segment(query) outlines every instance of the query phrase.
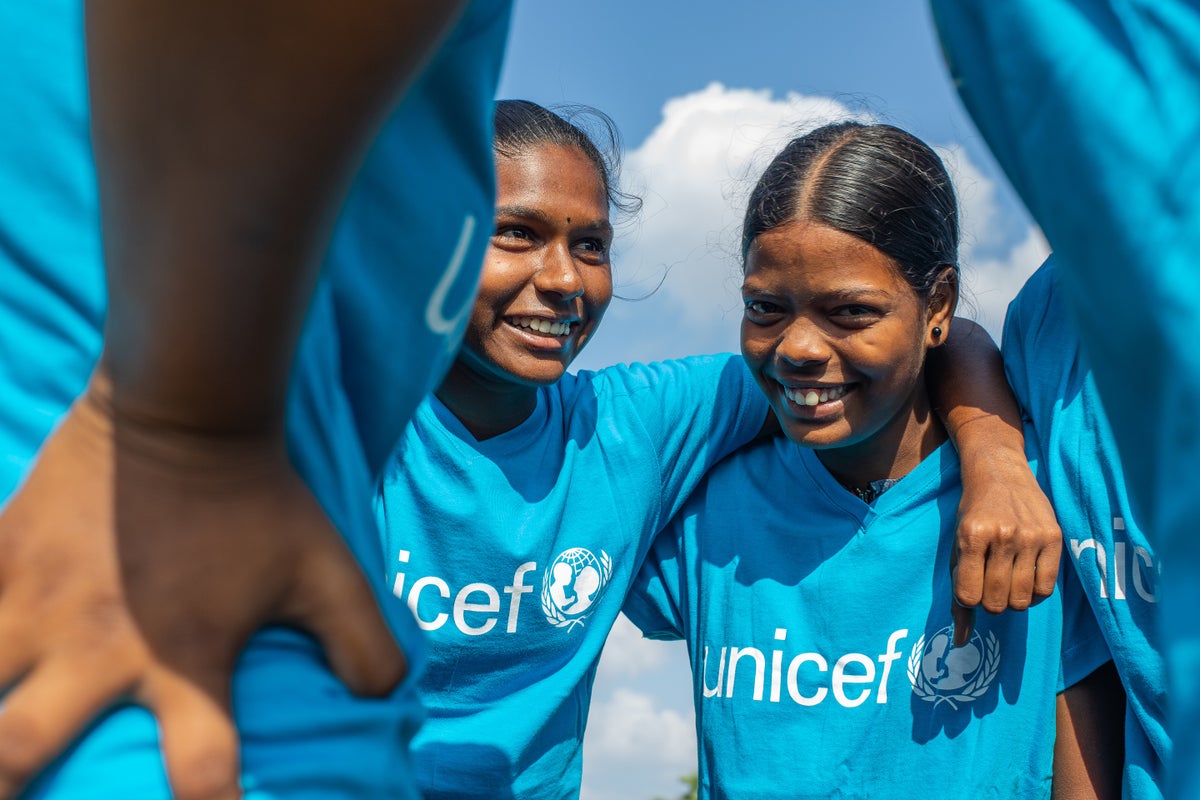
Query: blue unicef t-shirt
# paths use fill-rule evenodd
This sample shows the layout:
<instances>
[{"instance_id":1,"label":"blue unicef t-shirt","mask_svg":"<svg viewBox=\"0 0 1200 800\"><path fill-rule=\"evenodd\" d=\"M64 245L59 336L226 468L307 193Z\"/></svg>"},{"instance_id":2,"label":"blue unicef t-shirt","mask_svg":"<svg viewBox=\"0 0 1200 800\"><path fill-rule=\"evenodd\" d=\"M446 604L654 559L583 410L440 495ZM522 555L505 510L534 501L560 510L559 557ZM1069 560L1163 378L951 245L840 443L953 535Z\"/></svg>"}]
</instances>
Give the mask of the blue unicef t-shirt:
<instances>
[{"instance_id":1,"label":"blue unicef t-shirt","mask_svg":"<svg viewBox=\"0 0 1200 800\"><path fill-rule=\"evenodd\" d=\"M1076 327L1063 299L1052 259L1031 277L1008 309L1003 339L1003 352L1009 380L1022 405L1027 422L1027 436L1036 439L1044 456L1043 466L1052 499L1065 540L1065 552L1081 581L1127 693L1126 715L1124 797L1136 799L1162 797L1163 764L1170 754L1170 741L1166 731L1166 675L1159 642L1157 605L1158 563L1127 498L1121 461L1090 370L1082 355Z\"/></svg>"},{"instance_id":2,"label":"blue unicef t-shirt","mask_svg":"<svg viewBox=\"0 0 1200 800\"><path fill-rule=\"evenodd\" d=\"M1167 765L1168 797L1190 800L1200 796L1200 570L1200 491L1200 427L1200 268L1200 147L1200 5L1194 0L933 0L936 21L955 84L982 135L1056 253L1057 272L1121 457L1129 500L1163 570L1158 590L1161 642L1169 676L1171 757Z\"/></svg>"},{"instance_id":3,"label":"blue unicef t-shirt","mask_svg":"<svg viewBox=\"0 0 1200 800\"><path fill-rule=\"evenodd\" d=\"M293 461L371 578L386 617L416 670L421 661L422 640L409 613L377 578L385 572L371 503L377 474L413 409L450 360L472 300L493 211L491 132L492 105L510 9L507 0L475 0L383 129L350 194L315 294L296 357L286 422ZM0 341L0 503L21 483L41 443L84 387L99 352L106 303L96 183L90 151L81 0L0 3ZM239 663L233 681L234 711L242 741L242 779L249 798L416 797L407 747L422 715L413 676L388 699L357 699L331 674L316 644L308 636L276 627L254 637ZM125 706L109 712L27 791L27 797L169 798L154 719L142 709Z\"/></svg>"},{"instance_id":4,"label":"blue unicef t-shirt","mask_svg":"<svg viewBox=\"0 0 1200 800\"><path fill-rule=\"evenodd\" d=\"M1050 795L1056 692L1088 674L1100 661L1060 674L1060 650L1064 647L1063 595L1058 593L1025 613L979 614L975 633L964 647L952 648L950 558L961 486L958 457L946 442L870 506L838 484L811 450L782 439L741 451L717 466L655 543L624 610L650 638L685 638L691 660L698 735L701 797L744 799L849 797L1043 798ZM1086 619L1072 613L1067 646L1097 653Z\"/></svg>"},{"instance_id":5,"label":"blue unicef t-shirt","mask_svg":"<svg viewBox=\"0 0 1200 800\"><path fill-rule=\"evenodd\" d=\"M759 432L769 408L739 357L726 355L580 372L539 390L536 410L521 426L480 442L434 397L420 407L386 473L378 500L391 588L406 601L429 638L428 666L419 684L430 715L414 742L413 758L426 798L576 798L580 790L582 742L597 660L629 587L656 532L663 527L709 467Z\"/></svg>"}]
</instances>

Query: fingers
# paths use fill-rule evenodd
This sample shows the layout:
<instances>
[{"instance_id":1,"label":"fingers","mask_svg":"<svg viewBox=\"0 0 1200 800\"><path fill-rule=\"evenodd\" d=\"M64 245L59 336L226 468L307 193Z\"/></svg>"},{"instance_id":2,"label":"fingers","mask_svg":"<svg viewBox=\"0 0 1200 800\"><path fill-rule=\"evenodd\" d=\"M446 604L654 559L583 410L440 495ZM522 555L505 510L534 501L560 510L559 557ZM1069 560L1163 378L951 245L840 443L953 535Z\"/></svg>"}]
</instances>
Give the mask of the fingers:
<instances>
[{"instance_id":1,"label":"fingers","mask_svg":"<svg viewBox=\"0 0 1200 800\"><path fill-rule=\"evenodd\" d=\"M228 671L214 670L205 674L193 674L185 678L174 672L158 670L138 697L155 712L159 720L162 752L173 795L178 800L236 800L240 798L238 740L230 711Z\"/></svg>"},{"instance_id":2,"label":"fingers","mask_svg":"<svg viewBox=\"0 0 1200 800\"><path fill-rule=\"evenodd\" d=\"M312 633L322 645L331 667L354 693L365 696L383 696L391 692L407 674L407 662L384 619L362 572L340 539L331 533L321 548L307 552L299 568L298 580L284 613L288 621Z\"/></svg>"},{"instance_id":3,"label":"fingers","mask_svg":"<svg viewBox=\"0 0 1200 800\"><path fill-rule=\"evenodd\" d=\"M954 597L958 605L971 608L980 604L983 600L987 549L986 543L982 546L978 545L975 538L960 528L958 539L951 553L951 571L954 587Z\"/></svg>"},{"instance_id":4,"label":"fingers","mask_svg":"<svg viewBox=\"0 0 1200 800\"><path fill-rule=\"evenodd\" d=\"M1056 587L1062 550L1062 539L1060 534L1044 547L1039 553L1036 562L1033 591L1034 596L1031 604L1035 605L1052 595Z\"/></svg>"},{"instance_id":5,"label":"fingers","mask_svg":"<svg viewBox=\"0 0 1200 800\"><path fill-rule=\"evenodd\" d=\"M11 797L64 749L85 725L118 695L128 690L133 670L112 662L107 653L98 656L97 650L74 649L62 651L38 664L3 700L0 710L0 797ZM98 663L101 668L88 670L88 680L81 679L81 665Z\"/></svg>"}]
</instances>

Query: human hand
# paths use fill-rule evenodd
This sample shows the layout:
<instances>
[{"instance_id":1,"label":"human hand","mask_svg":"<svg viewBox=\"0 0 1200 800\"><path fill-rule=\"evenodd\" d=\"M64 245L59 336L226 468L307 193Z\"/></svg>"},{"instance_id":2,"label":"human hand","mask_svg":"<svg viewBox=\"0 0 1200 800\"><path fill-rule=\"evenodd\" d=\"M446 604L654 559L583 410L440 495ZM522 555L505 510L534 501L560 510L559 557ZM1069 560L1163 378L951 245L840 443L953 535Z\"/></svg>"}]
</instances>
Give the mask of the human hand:
<instances>
[{"instance_id":1,"label":"human hand","mask_svg":"<svg viewBox=\"0 0 1200 800\"><path fill-rule=\"evenodd\" d=\"M1051 505L1035 479L1022 451L999 447L994 449L986 463L977 460L973 468L963 464L963 492L959 507L956 541L952 554L954 645L959 646L967 642L974 628L975 608L980 605L990 613L999 613L1007 609L1023 611L1049 597L1055 588L1062 547L1062 535Z\"/></svg>"},{"instance_id":2,"label":"human hand","mask_svg":"<svg viewBox=\"0 0 1200 800\"><path fill-rule=\"evenodd\" d=\"M288 462L282 435L262 438L215 437L118 417L93 385L73 407L45 445L30 475L0 516L0 684L10 687L0 714L0 796L10 797L65 748L91 718L116 699L128 699L148 707L159 718L163 756L176 798L238 798L238 740L230 712L230 680L235 661L252 633L269 620L308 629L322 644L332 668L356 694L385 695L403 678L406 666L358 566L319 505Z\"/></svg>"}]
</instances>

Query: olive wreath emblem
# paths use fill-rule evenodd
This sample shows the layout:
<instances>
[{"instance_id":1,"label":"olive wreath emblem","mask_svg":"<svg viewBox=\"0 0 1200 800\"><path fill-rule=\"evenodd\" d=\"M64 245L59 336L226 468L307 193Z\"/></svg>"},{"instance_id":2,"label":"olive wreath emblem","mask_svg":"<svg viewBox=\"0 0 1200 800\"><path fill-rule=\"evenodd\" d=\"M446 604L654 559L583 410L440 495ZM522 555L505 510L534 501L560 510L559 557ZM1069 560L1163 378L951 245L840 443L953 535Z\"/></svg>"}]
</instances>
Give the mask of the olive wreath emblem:
<instances>
[{"instance_id":1,"label":"olive wreath emblem","mask_svg":"<svg viewBox=\"0 0 1200 800\"><path fill-rule=\"evenodd\" d=\"M952 709L958 710L958 703L972 702L985 694L998 673L1000 658L1000 646L995 634L989 630L987 636L983 663L973 679L960 688L953 694L941 694L925 676L921 666L927 637L922 635L915 644L908 661L907 672L914 693L923 700L934 703L936 707L944 702L949 704Z\"/></svg>"},{"instance_id":2,"label":"olive wreath emblem","mask_svg":"<svg viewBox=\"0 0 1200 800\"><path fill-rule=\"evenodd\" d=\"M602 549L599 559L601 569L600 576L600 582L595 599L592 604L579 618L568 618L554 602L550 592L552 570L548 567L543 576L543 587L540 597L541 608L548 622L556 627L572 629L576 626L584 626L584 620L599 601L607 587L612 570L612 558ZM551 567L556 562L551 562Z\"/></svg>"}]
</instances>

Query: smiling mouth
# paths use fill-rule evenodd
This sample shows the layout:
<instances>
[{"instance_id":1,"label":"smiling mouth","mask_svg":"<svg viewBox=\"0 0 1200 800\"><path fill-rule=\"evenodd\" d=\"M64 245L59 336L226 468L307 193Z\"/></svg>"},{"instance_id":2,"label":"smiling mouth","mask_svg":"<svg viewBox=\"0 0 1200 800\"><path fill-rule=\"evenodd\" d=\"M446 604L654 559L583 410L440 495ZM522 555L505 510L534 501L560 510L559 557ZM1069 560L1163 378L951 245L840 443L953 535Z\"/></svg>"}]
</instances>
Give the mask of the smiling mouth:
<instances>
[{"instance_id":1,"label":"smiling mouth","mask_svg":"<svg viewBox=\"0 0 1200 800\"><path fill-rule=\"evenodd\" d=\"M783 392L786 398L797 405L814 407L819 404L837 400L845 396L850 389L850 385L846 384L827 387L797 388L783 387Z\"/></svg>"},{"instance_id":2,"label":"smiling mouth","mask_svg":"<svg viewBox=\"0 0 1200 800\"><path fill-rule=\"evenodd\" d=\"M559 337L569 336L572 326L578 323L571 321L550 320L534 317L509 317L505 319L511 326L538 334Z\"/></svg>"}]
</instances>

